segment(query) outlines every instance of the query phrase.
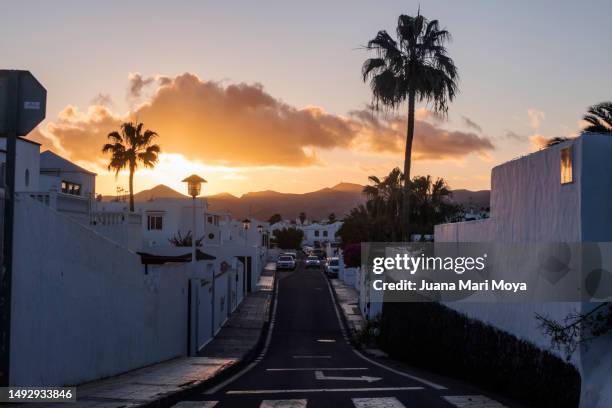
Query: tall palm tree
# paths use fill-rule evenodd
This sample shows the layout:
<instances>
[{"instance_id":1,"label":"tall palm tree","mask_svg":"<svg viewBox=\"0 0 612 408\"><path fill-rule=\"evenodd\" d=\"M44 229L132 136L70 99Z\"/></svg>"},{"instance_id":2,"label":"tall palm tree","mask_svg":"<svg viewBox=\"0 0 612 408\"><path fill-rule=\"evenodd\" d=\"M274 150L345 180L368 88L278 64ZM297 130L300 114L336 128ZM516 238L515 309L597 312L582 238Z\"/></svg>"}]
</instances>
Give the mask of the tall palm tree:
<instances>
[{"instance_id":1,"label":"tall palm tree","mask_svg":"<svg viewBox=\"0 0 612 408\"><path fill-rule=\"evenodd\" d=\"M111 142L104 145L102 149L103 153L111 152L112 155L108 167L109 170L115 170L117 176L121 170L128 167L129 173L129 199L130 211L134 211L133 179L134 173L140 162L147 168L153 168L158 161L158 155L160 152L160 147L156 144L152 144L153 139L158 136L156 132L147 129L143 131L143 123L138 123L126 122L121 125L120 132L114 131L108 134L107 137Z\"/></svg>"},{"instance_id":2,"label":"tall palm tree","mask_svg":"<svg viewBox=\"0 0 612 408\"><path fill-rule=\"evenodd\" d=\"M612 101L607 102L604 102L591 106L583 118L589 125L583 131L612 134Z\"/></svg>"},{"instance_id":3,"label":"tall palm tree","mask_svg":"<svg viewBox=\"0 0 612 408\"><path fill-rule=\"evenodd\" d=\"M364 82L369 80L373 96L374 106L377 110L381 105L385 108L395 110L407 100L408 106L406 144L404 161L403 212L402 219L403 231L402 235L405 240L410 239L409 225L410 203L410 175L412 146L414 135L415 105L418 101L431 104L432 110L437 113L447 114L448 102L452 101L458 89L458 73L453 61L447 54L445 43L450 40L450 32L441 28L437 20L428 20L418 12L416 17L405 15L399 16L396 32L397 40L393 39L386 31L382 30L368 43L366 49L376 52L376 57L368 59L363 64L362 71Z\"/></svg>"}]
</instances>

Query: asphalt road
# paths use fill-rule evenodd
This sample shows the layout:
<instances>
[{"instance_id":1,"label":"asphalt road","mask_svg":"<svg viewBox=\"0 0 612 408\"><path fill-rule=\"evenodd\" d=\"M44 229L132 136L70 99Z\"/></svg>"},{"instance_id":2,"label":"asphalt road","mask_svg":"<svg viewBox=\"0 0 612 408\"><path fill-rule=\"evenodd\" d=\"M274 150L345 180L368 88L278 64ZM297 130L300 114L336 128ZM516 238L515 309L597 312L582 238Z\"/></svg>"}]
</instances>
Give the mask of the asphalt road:
<instances>
[{"instance_id":1,"label":"asphalt road","mask_svg":"<svg viewBox=\"0 0 612 408\"><path fill-rule=\"evenodd\" d=\"M289 273L280 273L277 297L268 345L260 357L252 365L220 385L189 399L200 401L196 403L184 402L177 406L222 407L359 407L383 407L387 408L406 407L492 407L515 406L459 382L403 368L380 366L381 362L358 354L346 339L327 280L320 269L305 269L301 261L296 271Z\"/></svg>"}]
</instances>

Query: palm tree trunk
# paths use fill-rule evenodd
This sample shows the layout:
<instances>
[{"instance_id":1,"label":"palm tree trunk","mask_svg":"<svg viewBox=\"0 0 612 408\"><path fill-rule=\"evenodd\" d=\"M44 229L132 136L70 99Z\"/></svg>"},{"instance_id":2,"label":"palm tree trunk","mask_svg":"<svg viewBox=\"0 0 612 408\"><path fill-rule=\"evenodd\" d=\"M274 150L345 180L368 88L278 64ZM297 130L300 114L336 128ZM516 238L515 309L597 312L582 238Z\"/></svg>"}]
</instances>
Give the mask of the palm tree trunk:
<instances>
[{"instance_id":1,"label":"palm tree trunk","mask_svg":"<svg viewBox=\"0 0 612 408\"><path fill-rule=\"evenodd\" d=\"M415 107L415 94L414 90L409 91L408 104L408 117L406 143L404 165L404 175L403 208L402 226L403 238L406 242L410 240L410 182L411 156L414 133Z\"/></svg>"},{"instance_id":2,"label":"palm tree trunk","mask_svg":"<svg viewBox=\"0 0 612 408\"><path fill-rule=\"evenodd\" d=\"M134 212L134 199L133 184L134 170L135 172L134 166L130 165L129 172L130 170L129 177L129 200L130 212Z\"/></svg>"}]
</instances>

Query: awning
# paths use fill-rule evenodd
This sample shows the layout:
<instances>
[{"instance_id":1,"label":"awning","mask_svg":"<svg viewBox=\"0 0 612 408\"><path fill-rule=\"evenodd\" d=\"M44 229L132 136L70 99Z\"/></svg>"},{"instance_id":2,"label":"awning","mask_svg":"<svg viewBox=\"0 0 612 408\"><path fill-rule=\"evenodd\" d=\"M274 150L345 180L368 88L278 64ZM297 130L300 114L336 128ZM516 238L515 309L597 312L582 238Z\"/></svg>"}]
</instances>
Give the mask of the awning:
<instances>
[{"instance_id":1,"label":"awning","mask_svg":"<svg viewBox=\"0 0 612 408\"><path fill-rule=\"evenodd\" d=\"M159 255L142 252L136 252L141 256L141 260L142 264L151 265L159 265L172 262L191 262L192 256L191 252L181 255ZM205 253L198 249L196 249L196 261L207 260L214 260L217 258L209 254Z\"/></svg>"}]
</instances>

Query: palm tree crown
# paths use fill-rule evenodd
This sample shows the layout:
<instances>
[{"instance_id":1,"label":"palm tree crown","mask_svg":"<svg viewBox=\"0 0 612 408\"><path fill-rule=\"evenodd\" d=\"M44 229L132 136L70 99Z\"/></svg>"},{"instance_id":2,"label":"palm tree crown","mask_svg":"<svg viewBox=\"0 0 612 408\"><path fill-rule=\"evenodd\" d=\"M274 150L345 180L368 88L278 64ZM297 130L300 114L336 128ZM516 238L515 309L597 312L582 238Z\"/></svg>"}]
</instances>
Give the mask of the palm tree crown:
<instances>
[{"instance_id":1,"label":"palm tree crown","mask_svg":"<svg viewBox=\"0 0 612 408\"><path fill-rule=\"evenodd\" d=\"M363 65L362 70L364 81L370 80L374 101L377 107L381 104L387 107L396 108L408 98L412 91L418 101L430 102L436 112L445 113L447 109L447 102L452 101L457 91L458 72L444 45L451 37L448 31L440 28L437 20L429 21L419 13L416 17L401 15L398 20L396 41L384 30L379 31L374 39L368 42L367 49L375 51L379 56L367 59Z\"/></svg>"},{"instance_id":2,"label":"palm tree crown","mask_svg":"<svg viewBox=\"0 0 612 408\"><path fill-rule=\"evenodd\" d=\"M376 57L367 59L362 66L363 81L369 81L373 96L374 108L396 109L407 100L408 106L406 145L404 163L403 211L401 221L403 238L409 241L411 151L414 136L415 102L425 102L431 104L433 112L447 114L448 102L453 100L458 90L458 73L453 61L447 54L445 43L450 40L450 34L446 29L441 29L437 20L428 20L418 13L416 17L401 15L398 19L396 32L397 40L393 39L386 31L382 30L368 43L366 49L376 52Z\"/></svg>"},{"instance_id":3,"label":"palm tree crown","mask_svg":"<svg viewBox=\"0 0 612 408\"><path fill-rule=\"evenodd\" d=\"M121 125L120 132L114 131L106 135L111 143L106 143L101 150L105 153L111 152L111 158L108 167L109 170L115 170L117 176L122 169L128 168L129 172L130 211L134 211L133 182L134 173L139 163L143 163L144 167L153 168L158 161L158 155L160 152L160 147L156 144L152 144L153 139L158 136L156 132L147 129L143 131L143 123L138 123L126 122Z\"/></svg>"},{"instance_id":4,"label":"palm tree crown","mask_svg":"<svg viewBox=\"0 0 612 408\"><path fill-rule=\"evenodd\" d=\"M590 107L583 118L589 125L583 131L602 133L612 134L612 100L607 102L603 102Z\"/></svg>"}]
</instances>

